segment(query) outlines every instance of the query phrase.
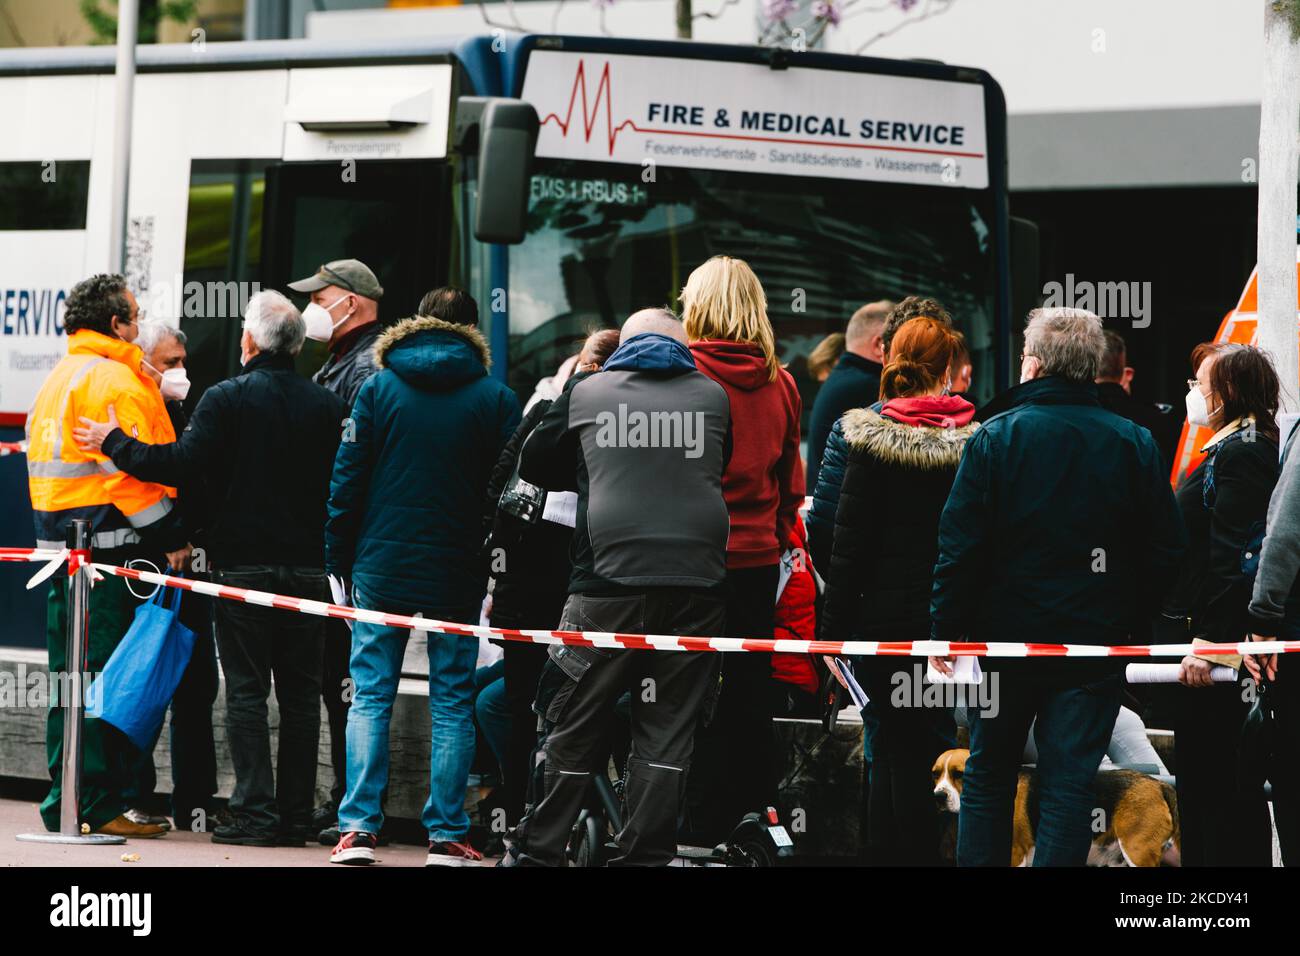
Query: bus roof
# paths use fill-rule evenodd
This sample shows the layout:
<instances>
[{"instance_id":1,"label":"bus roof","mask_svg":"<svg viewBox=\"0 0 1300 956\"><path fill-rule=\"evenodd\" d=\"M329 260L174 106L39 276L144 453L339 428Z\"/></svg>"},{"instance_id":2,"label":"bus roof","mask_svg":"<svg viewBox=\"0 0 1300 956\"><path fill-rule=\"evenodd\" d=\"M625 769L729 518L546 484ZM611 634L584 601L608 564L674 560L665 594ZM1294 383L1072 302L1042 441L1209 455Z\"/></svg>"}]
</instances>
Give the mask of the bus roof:
<instances>
[{"instance_id":1,"label":"bus roof","mask_svg":"<svg viewBox=\"0 0 1300 956\"><path fill-rule=\"evenodd\" d=\"M484 33L353 40L305 39L211 42L198 47L191 43L137 45L137 71L141 73L216 70L265 69L311 66L355 65L459 59L468 64L481 58L495 39ZM892 59L813 51L800 52L751 44L725 44L603 36L573 36L542 34L509 34L503 37L509 73L522 53L537 48L769 63L775 68L806 66L866 72L881 72L982 83L996 89L997 99L1002 100L1001 88L985 70L922 59ZM0 49L0 76L90 73L112 74L115 68L115 46L108 45Z\"/></svg>"},{"instance_id":2,"label":"bus roof","mask_svg":"<svg viewBox=\"0 0 1300 956\"><path fill-rule=\"evenodd\" d=\"M451 58L467 38L458 36L432 36L398 40L387 39L354 41L297 39L206 43L201 48L189 43L141 45L137 47L137 71L142 72L162 72L200 70L266 69L319 65L354 65ZM115 68L115 46L16 48L0 50L0 75L23 75L89 73L113 73Z\"/></svg>"}]
</instances>

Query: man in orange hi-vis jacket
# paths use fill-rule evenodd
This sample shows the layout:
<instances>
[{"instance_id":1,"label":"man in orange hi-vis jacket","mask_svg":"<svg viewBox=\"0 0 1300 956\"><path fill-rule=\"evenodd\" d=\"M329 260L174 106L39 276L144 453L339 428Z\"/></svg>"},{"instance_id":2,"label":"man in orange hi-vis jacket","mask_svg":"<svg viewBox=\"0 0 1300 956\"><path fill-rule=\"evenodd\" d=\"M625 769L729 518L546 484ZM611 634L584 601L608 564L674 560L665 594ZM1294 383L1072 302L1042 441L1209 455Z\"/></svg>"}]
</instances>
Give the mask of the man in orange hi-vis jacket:
<instances>
[{"instance_id":1,"label":"man in orange hi-vis jacket","mask_svg":"<svg viewBox=\"0 0 1300 956\"><path fill-rule=\"evenodd\" d=\"M79 449L71 434L82 416L103 420L112 405L124 430L151 444L176 440L159 388L141 367L142 352L133 344L137 332L138 304L120 275L96 275L75 285L67 297L64 324L69 350L43 383L27 420L29 486L38 547L63 547L69 522L78 517L91 521L91 544L96 560L117 565L148 554L166 553L173 568L181 567L189 551L172 488L138 480L116 469L104 455ZM129 757L127 738L88 714L82 738L83 760L79 818L94 831L139 838L163 834L162 826L134 824L124 816L118 779ZM91 591L86 672L100 672L130 625L137 602L122 578L107 575ZM48 714L46 747L52 786L40 809L47 830L57 831L60 818L63 708L53 706ZM67 575L56 575L50 591L47 609L47 641L51 676L66 671Z\"/></svg>"}]
</instances>

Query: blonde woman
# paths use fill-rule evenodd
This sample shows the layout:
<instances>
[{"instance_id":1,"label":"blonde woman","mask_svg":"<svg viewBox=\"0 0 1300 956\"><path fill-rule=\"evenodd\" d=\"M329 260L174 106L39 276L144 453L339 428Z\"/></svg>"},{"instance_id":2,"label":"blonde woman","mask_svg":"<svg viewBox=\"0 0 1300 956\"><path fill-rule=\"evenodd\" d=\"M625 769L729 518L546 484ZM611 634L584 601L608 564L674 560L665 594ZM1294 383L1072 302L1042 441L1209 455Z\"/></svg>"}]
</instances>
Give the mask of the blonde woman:
<instances>
[{"instance_id":1,"label":"blonde woman","mask_svg":"<svg viewBox=\"0 0 1300 956\"><path fill-rule=\"evenodd\" d=\"M723 474L723 491L730 517L726 584L726 637L772 638L781 553L792 532L805 491L799 448L801 400L792 376L780 366L763 286L744 260L716 255L692 272L682 292L683 323L698 369L724 387L731 405L732 452ZM783 687L772 679L771 655L750 652L724 655L723 687L714 720L701 744L709 758L695 760L702 773L718 775L716 781L695 781L691 788L708 796L701 818L691 821L703 837L722 839L744 813L775 804L776 779L772 752L771 719Z\"/></svg>"}]
</instances>

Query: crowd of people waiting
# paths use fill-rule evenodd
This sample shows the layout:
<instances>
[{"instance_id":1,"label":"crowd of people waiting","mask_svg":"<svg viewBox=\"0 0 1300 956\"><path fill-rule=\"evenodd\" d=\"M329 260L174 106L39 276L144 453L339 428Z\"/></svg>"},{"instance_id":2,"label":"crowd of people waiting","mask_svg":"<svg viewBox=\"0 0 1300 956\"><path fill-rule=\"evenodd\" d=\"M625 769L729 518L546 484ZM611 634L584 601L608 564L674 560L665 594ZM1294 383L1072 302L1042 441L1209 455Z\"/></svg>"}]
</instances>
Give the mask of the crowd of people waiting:
<instances>
[{"instance_id":1,"label":"crowd of people waiting","mask_svg":"<svg viewBox=\"0 0 1300 956\"><path fill-rule=\"evenodd\" d=\"M161 321L143 321L123 277L99 274L76 285L67 300L68 353L43 386L28 421L30 487L39 544L60 547L73 517L91 520L96 559L117 566L148 558L222 584L409 615L507 628L757 638L990 641L1091 644L1238 640L1299 632L1300 461L1277 426L1279 382L1266 355L1249 346L1205 344L1193 356L1188 418L1215 431L1202 462L1170 490L1170 457L1150 408L1130 398L1123 340L1081 309L1037 309L1026 324L1020 383L980 410L969 401L971 354L943 304L923 296L866 305L814 355L822 378L802 459L800 391L780 360L762 283L744 261L717 255L693 271L680 295L681 315L651 307L589 337L525 405L495 377L473 297L450 286L427 293L412 317L388 326L378 321L379 279L359 260L336 260L289 287L312 300L302 311L278 291L257 292L244 312L240 373L207 389L186 421L185 336ZM473 638L427 633L430 733L429 795L422 814L430 866L480 862L464 803L479 726L500 769L505 865L560 865L594 775L619 760L627 809L611 865L664 865L682 838L714 842L746 812L778 804L772 716L819 716L833 680L812 654L717 654L503 641L503 660L484 677ZM189 599L182 612L199 639L172 705L173 819L228 844L296 847L319 838L337 863L369 864L384 833L391 723L410 630L360 619L351 624L254 604ZM1179 687L1134 703L1114 659L986 659L983 671L1000 682L997 712L973 712L955 857L960 865L1006 865L1017 776L1031 730L1039 779L1035 865L1081 865L1088 856L1094 778L1125 704L1167 708L1174 726L1183 864L1269 863L1272 835L1262 782L1270 780L1284 858L1300 853L1294 764L1271 753L1297 727L1296 678L1285 655L1183 659ZM890 692L910 658L860 658L868 778L867 859L889 865L938 863L941 831L930 775L935 756L957 744L953 711L903 702ZM80 817L92 831L158 837L171 823L143 808L154 788L153 759L102 720L86 720ZM107 576L91 591L88 671L99 671L128 630L137 601L122 578ZM219 809L211 711L217 689L217 652L226 684L226 721L236 786ZM62 710L50 710L47 749L53 786L40 811L50 830L59 823ZM63 667L68 582L55 576L47 610L50 668ZM334 780L330 801L314 808L321 701L326 706ZM1243 767L1241 738L1266 698L1275 732L1259 761ZM305 338L328 343L330 356L310 382L294 370ZM272 758L267 702L273 685L279 709L279 754ZM1244 669L1241 683L1211 682L1212 664Z\"/></svg>"}]
</instances>

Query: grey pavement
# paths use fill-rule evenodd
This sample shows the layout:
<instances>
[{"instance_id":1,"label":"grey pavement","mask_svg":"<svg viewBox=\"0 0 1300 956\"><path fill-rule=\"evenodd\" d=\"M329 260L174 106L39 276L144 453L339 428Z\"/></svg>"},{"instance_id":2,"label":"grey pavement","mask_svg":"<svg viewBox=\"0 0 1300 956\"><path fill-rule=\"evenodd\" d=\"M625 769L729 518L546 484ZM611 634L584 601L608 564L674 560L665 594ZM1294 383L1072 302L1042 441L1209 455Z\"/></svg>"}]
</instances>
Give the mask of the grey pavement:
<instances>
[{"instance_id":1,"label":"grey pavement","mask_svg":"<svg viewBox=\"0 0 1300 956\"><path fill-rule=\"evenodd\" d=\"M364 870L369 868L333 865L328 862L329 848L313 844L303 848L264 848L215 845L207 834L173 830L161 838L129 841L118 846L87 846L21 842L15 839L17 834L42 831L36 802L5 799L0 801L0 866L97 867L321 867L338 871ZM426 854L424 846L394 844L376 849L377 865L387 867L423 867ZM139 855L139 861L125 862L123 855ZM486 859L482 865L494 865L495 859Z\"/></svg>"}]
</instances>

